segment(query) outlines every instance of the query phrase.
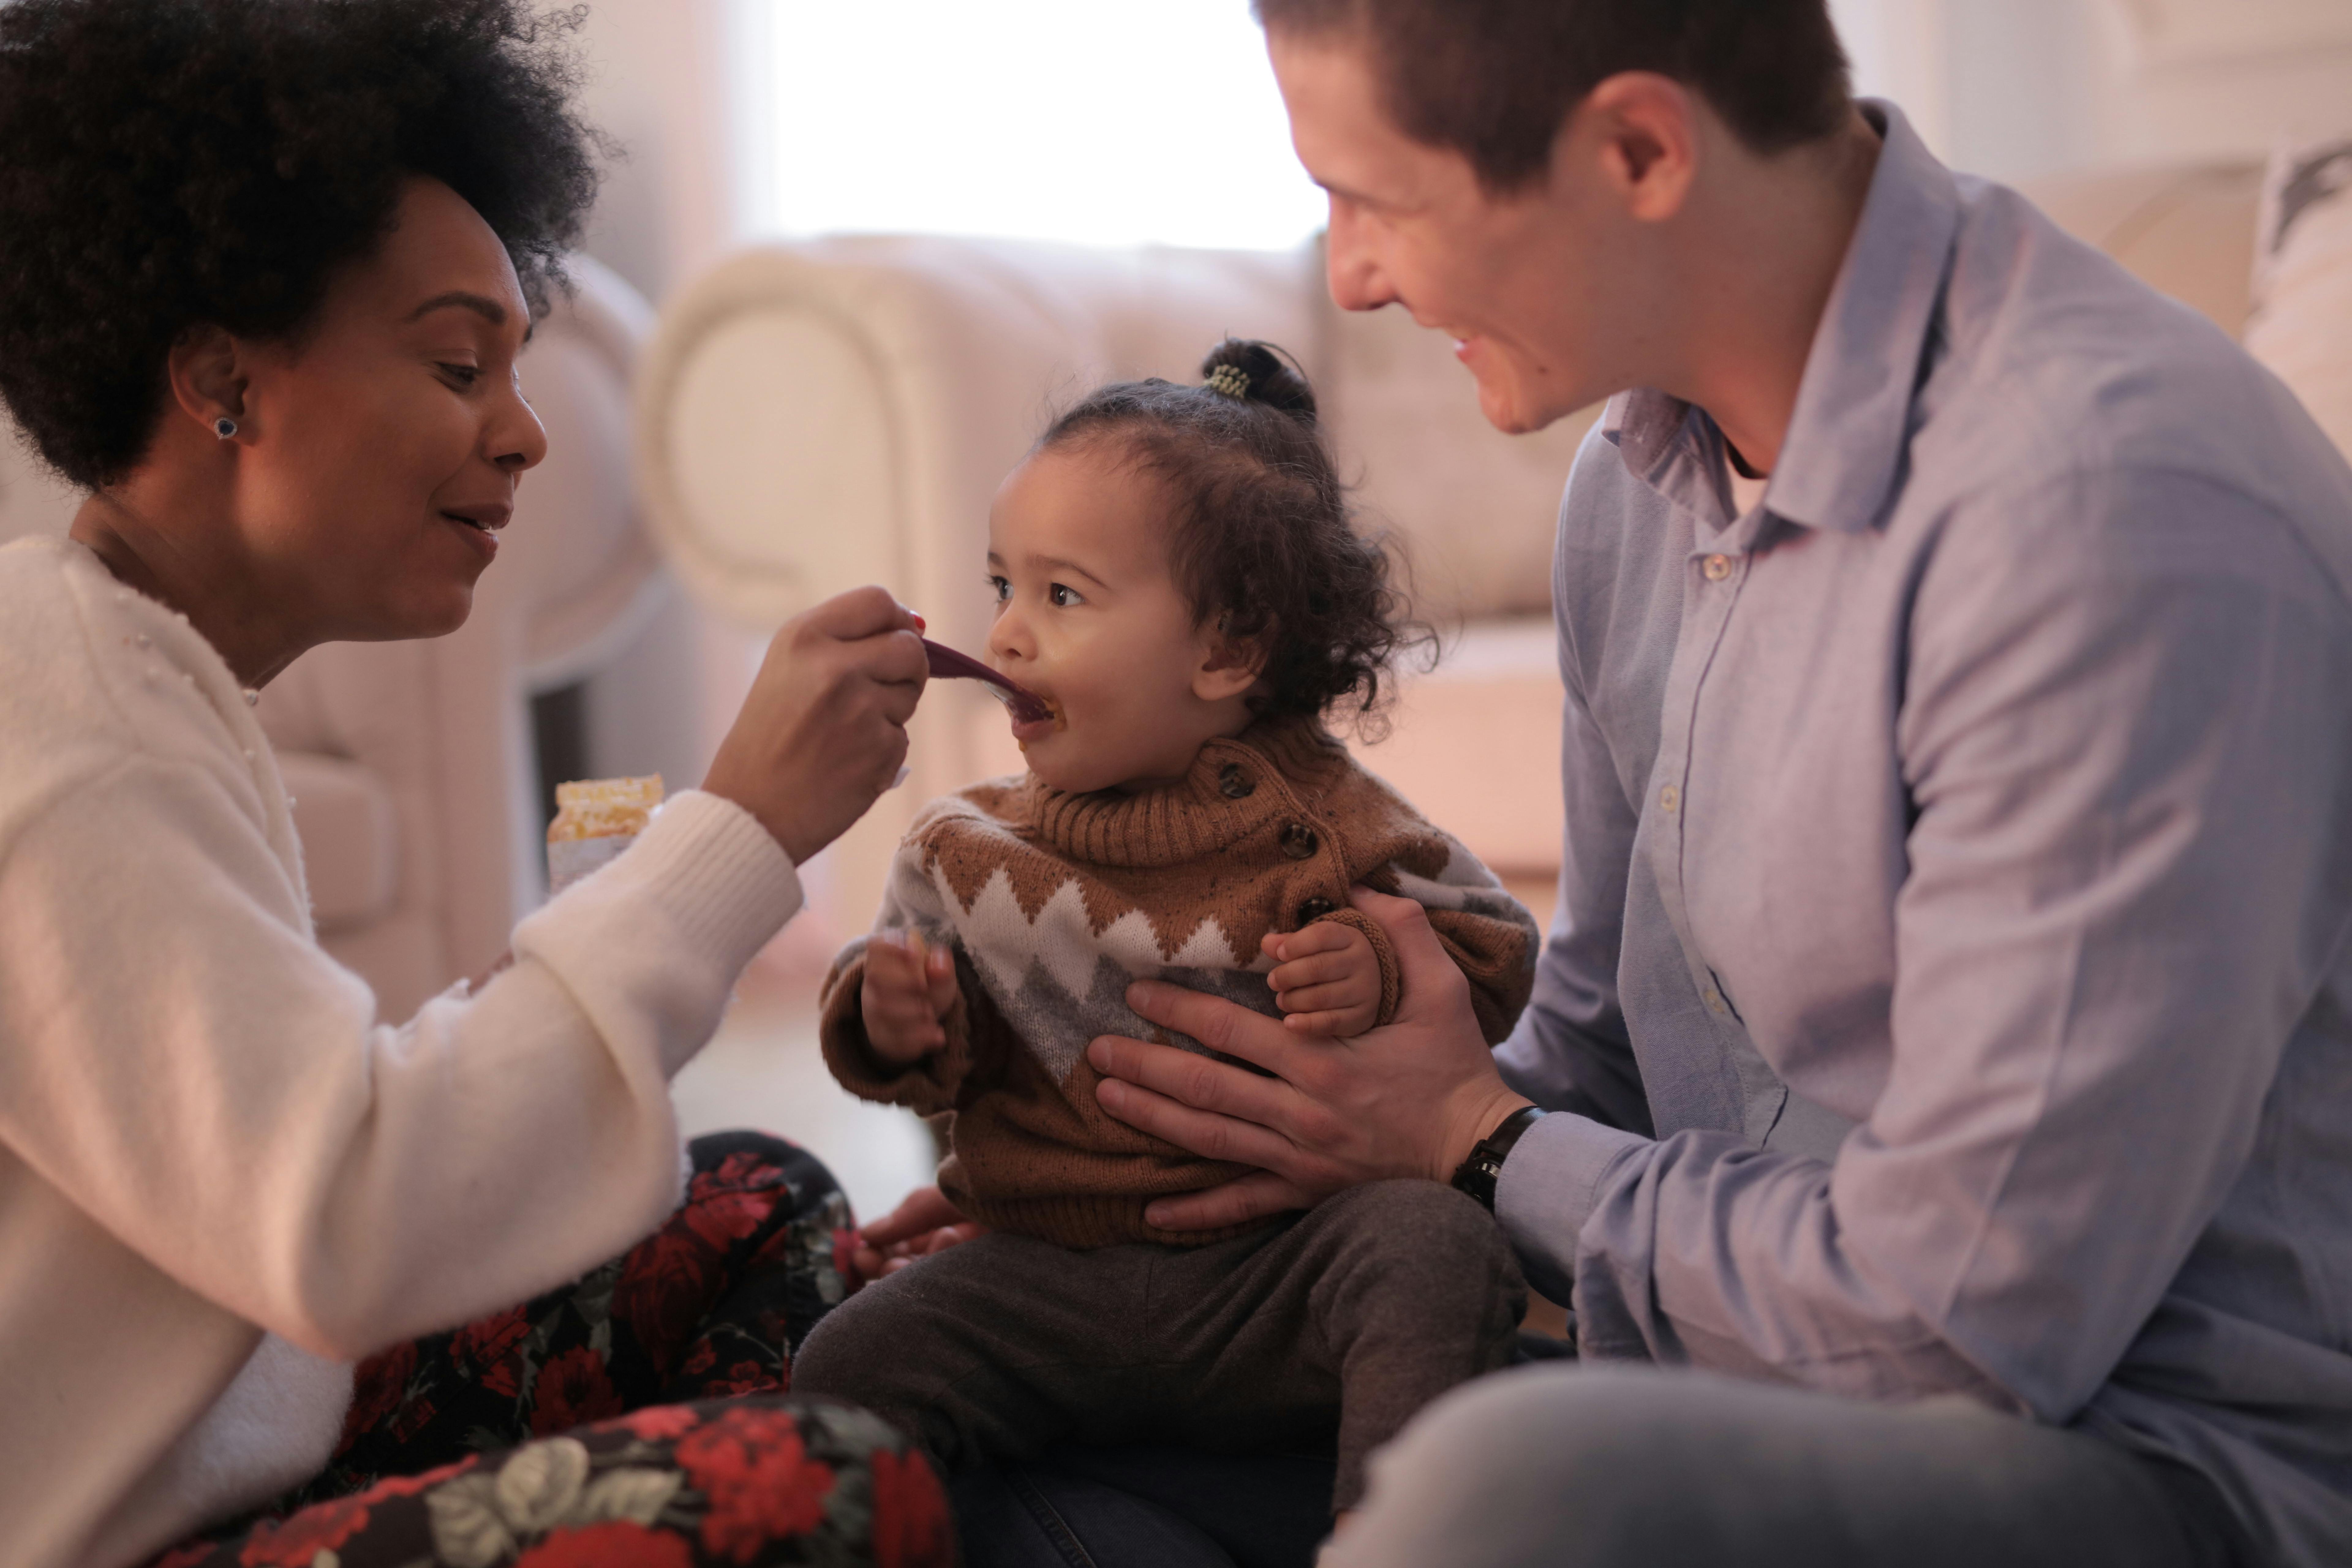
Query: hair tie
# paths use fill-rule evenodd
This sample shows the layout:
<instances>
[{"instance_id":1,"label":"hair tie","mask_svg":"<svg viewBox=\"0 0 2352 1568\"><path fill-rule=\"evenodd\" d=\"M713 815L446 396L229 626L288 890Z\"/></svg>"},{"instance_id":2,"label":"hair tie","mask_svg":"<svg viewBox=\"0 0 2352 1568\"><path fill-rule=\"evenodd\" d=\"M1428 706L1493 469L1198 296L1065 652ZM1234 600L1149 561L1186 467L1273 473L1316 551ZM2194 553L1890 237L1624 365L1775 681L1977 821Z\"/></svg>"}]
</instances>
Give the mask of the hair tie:
<instances>
[{"instance_id":1,"label":"hair tie","mask_svg":"<svg viewBox=\"0 0 2352 1568\"><path fill-rule=\"evenodd\" d=\"M1227 363L1217 366L1208 376L1204 384L1208 390L1236 399L1246 399L1253 383L1250 374L1237 365Z\"/></svg>"}]
</instances>

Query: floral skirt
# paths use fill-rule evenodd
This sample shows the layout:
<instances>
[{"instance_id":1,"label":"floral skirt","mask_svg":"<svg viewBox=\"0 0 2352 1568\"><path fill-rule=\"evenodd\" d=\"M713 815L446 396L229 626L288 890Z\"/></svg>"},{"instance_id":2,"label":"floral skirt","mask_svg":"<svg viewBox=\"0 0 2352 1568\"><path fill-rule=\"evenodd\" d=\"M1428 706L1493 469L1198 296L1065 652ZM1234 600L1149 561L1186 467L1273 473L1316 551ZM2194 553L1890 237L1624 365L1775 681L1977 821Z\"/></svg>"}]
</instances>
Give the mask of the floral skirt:
<instances>
[{"instance_id":1,"label":"floral skirt","mask_svg":"<svg viewBox=\"0 0 2352 1568\"><path fill-rule=\"evenodd\" d=\"M835 1250L848 1241L849 1209L827 1171L807 1153L764 1134L724 1133L695 1140L688 1200L662 1228L626 1254L570 1285L461 1329L393 1347L360 1364L344 1435L327 1469L277 1504L156 1558L153 1568L630 1568L806 1563L921 1568L955 1561L943 1493L923 1458L885 1422L847 1406L788 1397L791 1352L848 1286Z\"/></svg>"}]
</instances>

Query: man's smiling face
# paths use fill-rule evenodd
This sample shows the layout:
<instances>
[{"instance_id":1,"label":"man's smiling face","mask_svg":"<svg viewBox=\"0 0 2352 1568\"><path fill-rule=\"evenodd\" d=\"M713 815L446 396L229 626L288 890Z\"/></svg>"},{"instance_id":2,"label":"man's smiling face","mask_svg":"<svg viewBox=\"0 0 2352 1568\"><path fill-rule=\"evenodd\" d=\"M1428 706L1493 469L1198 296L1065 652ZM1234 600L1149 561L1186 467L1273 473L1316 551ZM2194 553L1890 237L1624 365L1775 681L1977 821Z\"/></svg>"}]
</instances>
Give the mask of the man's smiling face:
<instances>
[{"instance_id":1,"label":"man's smiling face","mask_svg":"<svg viewBox=\"0 0 2352 1568\"><path fill-rule=\"evenodd\" d=\"M1297 155L1329 196L1328 279L1334 300L1349 310L1400 304L1424 328L1446 332L1477 383L1482 410L1492 424L1511 434L1537 429L1614 391L1610 361L1618 357L1602 339L1598 264L1626 234L1623 211L1557 154L1552 173L1525 191L1498 197L1484 189L1464 153L1415 142L1398 128L1384 104L1369 47L1342 34L1299 35L1271 30L1268 50L1288 110Z\"/></svg>"}]
</instances>

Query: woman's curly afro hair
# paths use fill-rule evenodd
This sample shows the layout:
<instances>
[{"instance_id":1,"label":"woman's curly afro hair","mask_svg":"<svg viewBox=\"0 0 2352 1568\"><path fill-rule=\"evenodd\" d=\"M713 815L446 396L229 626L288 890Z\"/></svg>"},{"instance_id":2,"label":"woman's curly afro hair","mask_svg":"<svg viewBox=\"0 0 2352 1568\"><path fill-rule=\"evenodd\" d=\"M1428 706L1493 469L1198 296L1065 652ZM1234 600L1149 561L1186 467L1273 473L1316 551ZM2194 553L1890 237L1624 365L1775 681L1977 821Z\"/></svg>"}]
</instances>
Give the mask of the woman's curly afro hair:
<instances>
[{"instance_id":1,"label":"woman's curly afro hair","mask_svg":"<svg viewBox=\"0 0 2352 1568\"><path fill-rule=\"evenodd\" d=\"M1265 640L1265 663L1250 705L1260 717L1327 717L1343 710L1368 741L1384 733L1390 675L1400 655L1435 645L1430 628L1410 618L1406 598L1391 582L1391 550L1355 528L1346 492L1319 430L1316 398L1305 374L1280 350L1262 342L1228 338L1211 351L1200 367L1205 384L1185 386L1157 378L1103 385L1055 419L1037 449L1101 447L1160 482L1171 501L1169 560L1175 581L1199 618L1219 618L1229 637Z\"/></svg>"},{"instance_id":2,"label":"woman's curly afro hair","mask_svg":"<svg viewBox=\"0 0 2352 1568\"><path fill-rule=\"evenodd\" d=\"M601 140L574 116L569 100L580 73L568 42L586 8L541 16L516 0L16 0L0 5L0 395L42 458L71 482L92 489L116 481L140 462L163 405L166 353L182 333L201 323L262 339L294 332L319 304L334 268L368 253L390 229L405 177L441 180L473 205L506 246L534 312L544 310L562 254L577 241L595 192Z\"/></svg>"}]
</instances>

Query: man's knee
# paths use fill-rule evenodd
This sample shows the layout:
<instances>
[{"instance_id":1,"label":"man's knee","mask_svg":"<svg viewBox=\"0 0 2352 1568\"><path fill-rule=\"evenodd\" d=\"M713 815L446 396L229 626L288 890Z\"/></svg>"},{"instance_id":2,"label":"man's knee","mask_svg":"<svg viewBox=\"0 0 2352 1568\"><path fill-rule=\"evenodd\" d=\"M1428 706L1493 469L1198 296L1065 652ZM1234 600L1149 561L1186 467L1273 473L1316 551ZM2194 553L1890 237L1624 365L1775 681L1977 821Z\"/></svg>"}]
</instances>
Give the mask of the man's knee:
<instances>
[{"instance_id":1,"label":"man's knee","mask_svg":"<svg viewBox=\"0 0 2352 1568\"><path fill-rule=\"evenodd\" d=\"M1371 1459L1371 1487L1362 1518L1348 1529L1328 1563L1372 1568L1444 1561L1471 1568L1524 1563L1566 1566L1596 1561L1643 1561L1642 1522L1669 1518L1690 1500L1692 1481L1684 1445L1704 1413L1679 1396L1679 1376L1649 1368L1529 1367L1477 1379L1439 1400Z\"/></svg>"},{"instance_id":2,"label":"man's knee","mask_svg":"<svg viewBox=\"0 0 2352 1568\"><path fill-rule=\"evenodd\" d=\"M1635 1507L1647 1489L1686 1486L1673 1462L1703 1414L1673 1397L1675 1374L1647 1369L1552 1365L1496 1373L1462 1386L1423 1412L1374 1462L1376 1484L1386 1484L1391 1471L1440 1478L1439 1494L1453 1490L1444 1477L1485 1489L1492 1500L1558 1500L1570 1487L1602 1498L1622 1498Z\"/></svg>"}]
</instances>

